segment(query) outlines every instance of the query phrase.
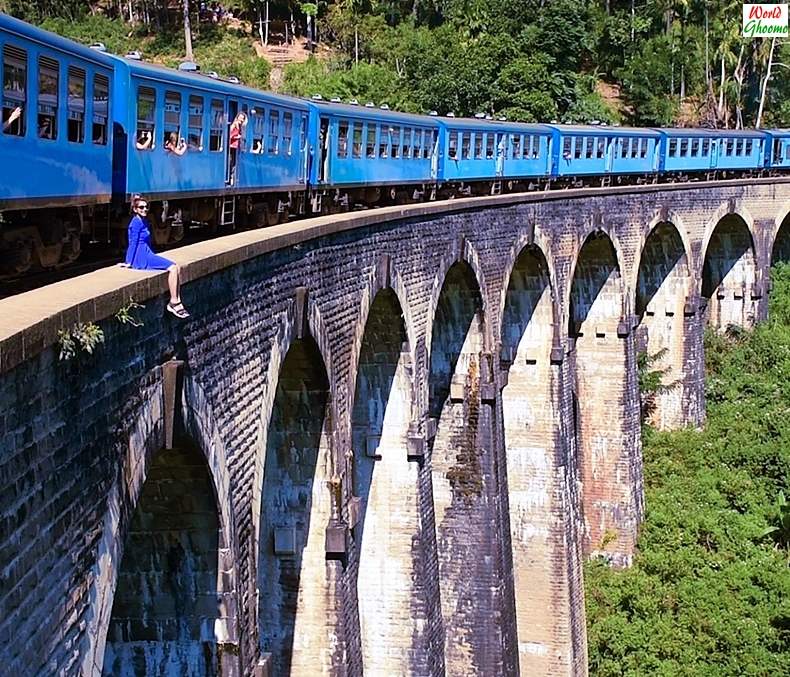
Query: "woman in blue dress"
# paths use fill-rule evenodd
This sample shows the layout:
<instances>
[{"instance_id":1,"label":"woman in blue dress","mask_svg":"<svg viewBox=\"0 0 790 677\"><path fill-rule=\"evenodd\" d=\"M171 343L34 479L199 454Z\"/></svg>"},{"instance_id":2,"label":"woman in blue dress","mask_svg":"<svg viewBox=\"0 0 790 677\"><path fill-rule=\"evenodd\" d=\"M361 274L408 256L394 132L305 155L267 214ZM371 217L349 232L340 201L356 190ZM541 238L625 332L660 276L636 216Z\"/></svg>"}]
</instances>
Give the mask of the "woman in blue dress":
<instances>
[{"instance_id":1,"label":"woman in blue dress","mask_svg":"<svg viewBox=\"0 0 790 677\"><path fill-rule=\"evenodd\" d=\"M133 216L128 227L128 245L125 262L122 266L145 270L167 270L170 295L170 301L167 305L167 310L177 317L183 319L190 316L180 300L180 268L177 264L164 257L155 254L150 247L151 234L147 217L149 207L146 199L137 195L132 201Z\"/></svg>"}]
</instances>

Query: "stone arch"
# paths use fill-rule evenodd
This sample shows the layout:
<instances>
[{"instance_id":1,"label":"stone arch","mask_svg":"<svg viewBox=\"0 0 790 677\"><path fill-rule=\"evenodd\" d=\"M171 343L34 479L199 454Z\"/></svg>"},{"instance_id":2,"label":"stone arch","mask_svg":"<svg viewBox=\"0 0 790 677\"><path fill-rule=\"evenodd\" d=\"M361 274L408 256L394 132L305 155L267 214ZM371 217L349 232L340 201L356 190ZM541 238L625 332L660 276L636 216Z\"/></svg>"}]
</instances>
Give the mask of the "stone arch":
<instances>
[{"instance_id":1,"label":"stone arch","mask_svg":"<svg viewBox=\"0 0 790 677\"><path fill-rule=\"evenodd\" d=\"M432 350L433 332L436 325L435 320L441 293L443 291L450 269L459 264L465 264L470 270L480 297L481 317L484 320L482 330L483 346L488 348L491 344L491 330L490 323L485 321L488 317L487 299L491 298L488 293L485 278L477 251L463 236L453 243L450 253L441 259L437 272L434 278L427 314L429 321L425 328L425 352L426 356L430 355Z\"/></svg>"},{"instance_id":2,"label":"stone arch","mask_svg":"<svg viewBox=\"0 0 790 677\"><path fill-rule=\"evenodd\" d=\"M568 334L571 347L570 370L573 376L572 396L577 402L577 429L574 441L582 481L583 549L587 553L601 552L617 564L629 564L635 543L637 526L642 513L641 446L639 431L639 408L634 346L630 323L625 319L626 296L621 263L613 240L599 229L587 236L578 252L569 287L568 316Z\"/></svg>"},{"instance_id":3,"label":"stone arch","mask_svg":"<svg viewBox=\"0 0 790 677\"><path fill-rule=\"evenodd\" d=\"M575 648L572 641L569 560L566 533L574 528L570 521L565 493L564 449L560 433L560 403L561 379L557 359L552 360L555 332L556 309L549 265L544 252L538 245L528 244L521 249L505 281L500 360L507 373L506 384L502 391L502 415L508 494L508 506L520 674L549 674L570 672ZM545 618L557 619L553 624L545 624Z\"/></svg>"},{"instance_id":4,"label":"stone arch","mask_svg":"<svg viewBox=\"0 0 790 677\"><path fill-rule=\"evenodd\" d=\"M383 288L376 295L367 316L359 354L351 418L352 428L351 444L354 493L360 505L352 532L353 547L348 572L355 585L360 634L359 660L365 674L422 674L421 663L426 658L424 608L421 578L416 572L420 549L421 525L418 464L409 460L408 437L412 414L412 361L399 299L392 289Z\"/></svg>"},{"instance_id":5,"label":"stone arch","mask_svg":"<svg viewBox=\"0 0 790 677\"><path fill-rule=\"evenodd\" d=\"M327 525L338 505L332 502L328 487L339 488L331 457L330 381L318 344L309 333L299 331L289 345L278 375L266 437L260 504L257 578L258 596L258 627L261 650L271 674L308 674L330 670L332 658L330 643L333 604L328 584L330 563L326 561L325 538Z\"/></svg>"},{"instance_id":6,"label":"stone arch","mask_svg":"<svg viewBox=\"0 0 790 677\"><path fill-rule=\"evenodd\" d=\"M705 306L704 315L706 322L718 331L724 331L730 324L748 328L754 325L756 317L755 286L757 275L757 261L752 226L739 214L730 211L717 221L706 237L702 258L700 288L701 302Z\"/></svg>"},{"instance_id":7,"label":"stone arch","mask_svg":"<svg viewBox=\"0 0 790 677\"><path fill-rule=\"evenodd\" d=\"M625 264L623 249L616 232L610 227L596 227L591 225L582 229L577 240L579 244L571 261L568 268L567 287L564 292L563 316L560 325L566 329L570 327L572 306L573 282L576 278L581 256L588 241L602 239L607 239L611 245L612 261L617 274L616 286L620 300L620 315L624 316L629 312L631 300L627 292L628 268ZM570 332L567 337L571 338Z\"/></svg>"},{"instance_id":8,"label":"stone arch","mask_svg":"<svg viewBox=\"0 0 790 677\"><path fill-rule=\"evenodd\" d=\"M790 210L783 220L779 221L772 241L770 265L773 265L778 262L790 263Z\"/></svg>"},{"instance_id":9,"label":"stone arch","mask_svg":"<svg viewBox=\"0 0 790 677\"><path fill-rule=\"evenodd\" d=\"M503 273L503 282L500 293L499 312L500 326L495 328L501 332L501 321L504 316L508 288L507 283L511 278L513 270L521 254L528 247L540 252L545 263L547 274L547 280L551 294L553 309L552 322L556 323L561 311L559 304L557 275L551 248L551 238L542 232L536 225L533 232L520 232L507 258ZM502 343L501 333L496 338ZM559 335L554 338L559 339Z\"/></svg>"},{"instance_id":10,"label":"stone arch","mask_svg":"<svg viewBox=\"0 0 790 677\"><path fill-rule=\"evenodd\" d=\"M123 459L109 493L106 512L91 584L91 607L88 618L87 647L82 653L81 675L99 675L108 668L105 658L120 570L126 548L124 542L140 503L144 487L152 468L167 471L162 455L166 454L163 417L165 409L160 367L151 373L141 399L145 405L124 435L125 442L119 443L119 458ZM200 639L212 638L216 646L212 649L215 674L233 674L238 668L238 627L235 612L237 601L235 569L223 551L233 552L235 541L225 449L218 435L206 400L197 384L191 378L186 380L193 385L182 398L183 411L181 420L176 419L176 438L182 446L186 445L191 462L181 468L188 483L191 475L202 475L204 494L209 493L217 519L216 554L212 568L215 587L201 601L199 606L207 613L213 608L217 612L212 621L207 615L199 629ZM154 659L163 660L168 656L163 652ZM185 658L191 652L175 650ZM198 399L192 395L201 392ZM156 670L156 664L148 666Z\"/></svg>"},{"instance_id":11,"label":"stone arch","mask_svg":"<svg viewBox=\"0 0 790 677\"><path fill-rule=\"evenodd\" d=\"M644 239L637 264L633 304L637 325L636 334L637 350L646 354L649 369L662 372L662 388L657 392L644 395L642 403L643 415L659 428L668 429L700 424L704 415L701 361L698 326L695 321L696 305L689 251L676 224L667 220L655 223Z\"/></svg>"}]
</instances>

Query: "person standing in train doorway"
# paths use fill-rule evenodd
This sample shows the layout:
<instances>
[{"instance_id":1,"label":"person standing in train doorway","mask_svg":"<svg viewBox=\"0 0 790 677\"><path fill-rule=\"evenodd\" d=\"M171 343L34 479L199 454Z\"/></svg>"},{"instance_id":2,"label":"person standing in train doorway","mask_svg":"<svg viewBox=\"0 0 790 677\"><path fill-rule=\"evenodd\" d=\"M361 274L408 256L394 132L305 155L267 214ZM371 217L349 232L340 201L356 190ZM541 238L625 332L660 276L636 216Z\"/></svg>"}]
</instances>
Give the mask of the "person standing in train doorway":
<instances>
[{"instance_id":1,"label":"person standing in train doorway","mask_svg":"<svg viewBox=\"0 0 790 677\"><path fill-rule=\"evenodd\" d=\"M148 218L149 205L147 200L141 196L135 196L132 201L133 216L129 224L128 233L128 246L125 261L120 266L143 270L167 270L170 300L167 306L167 311L180 319L187 319L190 315L181 302L180 293L180 270L179 265L168 259L155 254L150 247L151 236Z\"/></svg>"},{"instance_id":2,"label":"person standing in train doorway","mask_svg":"<svg viewBox=\"0 0 790 677\"><path fill-rule=\"evenodd\" d=\"M234 185L238 156L240 150L243 133L247 123L247 116L243 111L237 114L230 127L228 144L229 148L229 170L227 184Z\"/></svg>"}]
</instances>

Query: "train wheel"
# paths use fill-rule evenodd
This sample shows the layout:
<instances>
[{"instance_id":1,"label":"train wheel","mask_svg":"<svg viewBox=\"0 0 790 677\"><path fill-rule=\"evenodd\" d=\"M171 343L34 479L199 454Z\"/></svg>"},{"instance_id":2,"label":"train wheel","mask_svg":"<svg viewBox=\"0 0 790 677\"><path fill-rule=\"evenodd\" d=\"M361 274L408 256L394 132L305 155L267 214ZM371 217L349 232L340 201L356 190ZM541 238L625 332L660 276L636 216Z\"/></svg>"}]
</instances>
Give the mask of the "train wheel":
<instances>
[{"instance_id":1,"label":"train wheel","mask_svg":"<svg viewBox=\"0 0 790 677\"><path fill-rule=\"evenodd\" d=\"M25 273L31 268L33 261L33 243L27 239L16 239L12 241L4 243L0 243L0 260L3 260L3 264L0 268L0 274L11 275L17 275Z\"/></svg>"}]
</instances>

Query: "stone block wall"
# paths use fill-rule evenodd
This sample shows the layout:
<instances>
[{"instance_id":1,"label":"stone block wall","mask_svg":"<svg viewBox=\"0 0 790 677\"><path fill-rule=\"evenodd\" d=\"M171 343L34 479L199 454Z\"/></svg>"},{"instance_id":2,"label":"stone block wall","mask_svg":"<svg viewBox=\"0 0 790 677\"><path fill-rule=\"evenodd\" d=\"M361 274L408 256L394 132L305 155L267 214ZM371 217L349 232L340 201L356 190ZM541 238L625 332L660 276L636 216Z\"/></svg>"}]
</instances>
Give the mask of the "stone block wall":
<instances>
[{"instance_id":1,"label":"stone block wall","mask_svg":"<svg viewBox=\"0 0 790 677\"><path fill-rule=\"evenodd\" d=\"M581 553L599 552L624 565L633 552L642 499L636 355L639 345L667 347L674 376L682 373L682 396L658 400L656 416L670 425L699 424L703 414L701 331L717 300L734 302L715 317L745 323L764 316L768 266L790 209L788 183L738 182L688 189L661 186L492 198L321 219L314 229L296 223L272 230L282 244L256 255L257 243L275 235L249 235L232 251L218 253L219 241L173 254L185 266L184 298L194 317L182 324L165 315L161 284L147 283L141 327L121 325L95 303L81 317L99 320L107 338L94 354L59 362L56 347L30 330L4 333L0 348L0 634L4 664L16 674L98 674L102 671L115 594L127 574L125 559L145 483L170 434L185 435L200 449L216 501L216 613L212 630L220 674L363 674L585 674L586 664ZM661 242L682 243L687 271L673 265L668 245L644 245L659 224L667 224ZM737 277L740 298L703 283L706 260L711 279ZM175 385L166 378L173 356L184 362ZM382 292L390 298L387 312L376 309Z\"/></svg>"}]
</instances>

